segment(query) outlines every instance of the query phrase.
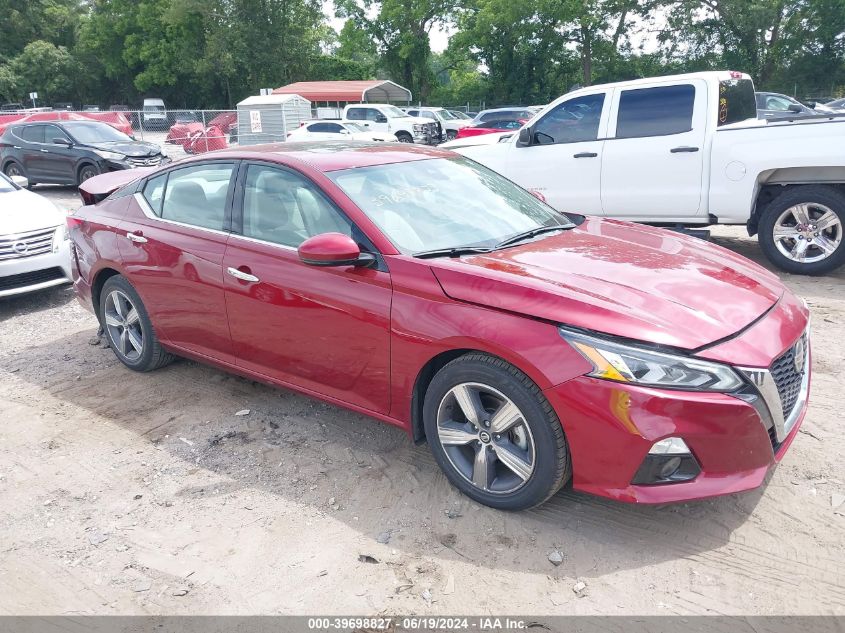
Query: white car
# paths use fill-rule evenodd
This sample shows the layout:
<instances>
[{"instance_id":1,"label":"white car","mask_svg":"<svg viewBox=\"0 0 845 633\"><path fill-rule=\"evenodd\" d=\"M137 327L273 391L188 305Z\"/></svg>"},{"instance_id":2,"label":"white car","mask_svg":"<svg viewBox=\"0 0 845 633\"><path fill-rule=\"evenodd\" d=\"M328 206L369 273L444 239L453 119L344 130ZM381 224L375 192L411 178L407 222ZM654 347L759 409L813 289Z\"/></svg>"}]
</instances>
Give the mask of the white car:
<instances>
[{"instance_id":1,"label":"white car","mask_svg":"<svg viewBox=\"0 0 845 633\"><path fill-rule=\"evenodd\" d=\"M71 282L71 257L65 216L46 198L27 190L28 181L21 177L8 178L0 173L0 298Z\"/></svg>"},{"instance_id":2,"label":"white car","mask_svg":"<svg viewBox=\"0 0 845 633\"><path fill-rule=\"evenodd\" d=\"M351 122L317 120L304 123L301 127L288 132L287 141L303 141L338 140L347 139L365 141L396 141L395 137L387 134L369 131L361 125Z\"/></svg>"},{"instance_id":3,"label":"white car","mask_svg":"<svg viewBox=\"0 0 845 633\"><path fill-rule=\"evenodd\" d=\"M443 108L431 107L423 107L421 108L404 108L403 110L411 116L425 118L436 121L440 124L442 131L442 135L446 141L455 140L459 130L470 124L470 120L461 118L456 116L449 111Z\"/></svg>"}]
</instances>

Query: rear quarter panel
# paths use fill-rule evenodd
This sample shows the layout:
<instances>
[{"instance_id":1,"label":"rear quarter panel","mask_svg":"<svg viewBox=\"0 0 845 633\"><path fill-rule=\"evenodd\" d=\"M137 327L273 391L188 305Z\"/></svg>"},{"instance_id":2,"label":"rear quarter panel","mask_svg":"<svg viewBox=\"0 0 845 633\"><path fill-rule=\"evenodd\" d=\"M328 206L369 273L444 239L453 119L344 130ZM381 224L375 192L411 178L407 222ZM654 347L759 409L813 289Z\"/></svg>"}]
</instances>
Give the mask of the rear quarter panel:
<instances>
[{"instance_id":1,"label":"rear quarter panel","mask_svg":"<svg viewBox=\"0 0 845 633\"><path fill-rule=\"evenodd\" d=\"M761 180L765 181L775 170L787 168L812 168L813 177L819 177L820 168L834 168L833 180L842 182L845 175L845 154L842 149L845 144L845 119L830 121L809 121L790 123L752 123L748 126L726 127L716 131L712 142L709 201L709 211L718 217L722 223L744 223L750 216Z\"/></svg>"}]
</instances>

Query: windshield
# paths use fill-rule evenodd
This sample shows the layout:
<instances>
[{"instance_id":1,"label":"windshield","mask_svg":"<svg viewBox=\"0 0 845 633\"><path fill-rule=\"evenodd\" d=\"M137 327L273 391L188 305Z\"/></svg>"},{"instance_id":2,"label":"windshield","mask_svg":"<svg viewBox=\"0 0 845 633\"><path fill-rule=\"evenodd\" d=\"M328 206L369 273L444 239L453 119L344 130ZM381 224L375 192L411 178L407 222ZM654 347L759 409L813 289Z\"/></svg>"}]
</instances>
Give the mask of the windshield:
<instances>
[{"instance_id":1,"label":"windshield","mask_svg":"<svg viewBox=\"0 0 845 633\"><path fill-rule=\"evenodd\" d=\"M508 237L542 226L572 226L570 220L515 184L492 171L466 158L432 159L344 170L327 174L367 215L402 253L409 254L429 250L469 246L492 247Z\"/></svg>"},{"instance_id":2,"label":"windshield","mask_svg":"<svg viewBox=\"0 0 845 633\"><path fill-rule=\"evenodd\" d=\"M64 127L78 142L87 144L120 141L133 141L129 136L104 123L76 122L64 122Z\"/></svg>"},{"instance_id":3,"label":"windshield","mask_svg":"<svg viewBox=\"0 0 845 633\"><path fill-rule=\"evenodd\" d=\"M398 108L394 106L382 106L381 111L386 117L391 118L402 118L410 116Z\"/></svg>"},{"instance_id":4,"label":"windshield","mask_svg":"<svg viewBox=\"0 0 845 633\"><path fill-rule=\"evenodd\" d=\"M17 190L17 187L10 182L4 174L0 173L0 193L4 193L11 192Z\"/></svg>"},{"instance_id":5,"label":"windshield","mask_svg":"<svg viewBox=\"0 0 845 633\"><path fill-rule=\"evenodd\" d=\"M144 105L143 108L144 111L159 112L161 112L165 111L165 107L162 105Z\"/></svg>"},{"instance_id":6,"label":"windshield","mask_svg":"<svg viewBox=\"0 0 845 633\"><path fill-rule=\"evenodd\" d=\"M344 123L345 128L354 133L364 132L368 131L364 127L360 125L355 123L351 123L347 122L348 123Z\"/></svg>"}]
</instances>

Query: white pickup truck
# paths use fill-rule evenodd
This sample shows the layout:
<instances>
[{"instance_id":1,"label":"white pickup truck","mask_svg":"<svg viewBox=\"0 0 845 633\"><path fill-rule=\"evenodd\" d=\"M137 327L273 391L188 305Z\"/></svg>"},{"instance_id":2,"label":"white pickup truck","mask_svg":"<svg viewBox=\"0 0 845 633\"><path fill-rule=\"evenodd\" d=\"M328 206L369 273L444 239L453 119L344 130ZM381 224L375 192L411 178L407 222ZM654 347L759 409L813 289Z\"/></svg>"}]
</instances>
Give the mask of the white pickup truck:
<instances>
[{"instance_id":1,"label":"white pickup truck","mask_svg":"<svg viewBox=\"0 0 845 633\"><path fill-rule=\"evenodd\" d=\"M454 147L456 151L476 160L542 196L556 209L668 226L701 227L714 224L746 224L750 235L757 234L764 253L777 266L792 273L823 274L845 263L845 116L828 115L758 119L753 84L749 76L735 72L706 72L592 86L568 93L547 106L518 132L483 145Z\"/></svg>"},{"instance_id":2,"label":"white pickup truck","mask_svg":"<svg viewBox=\"0 0 845 633\"><path fill-rule=\"evenodd\" d=\"M343 117L343 122L352 122L363 126L369 131L390 133L400 142L412 143L433 144L440 142L440 137L437 122L423 118L410 116L395 106L387 104L360 104L348 105L344 108Z\"/></svg>"}]
</instances>

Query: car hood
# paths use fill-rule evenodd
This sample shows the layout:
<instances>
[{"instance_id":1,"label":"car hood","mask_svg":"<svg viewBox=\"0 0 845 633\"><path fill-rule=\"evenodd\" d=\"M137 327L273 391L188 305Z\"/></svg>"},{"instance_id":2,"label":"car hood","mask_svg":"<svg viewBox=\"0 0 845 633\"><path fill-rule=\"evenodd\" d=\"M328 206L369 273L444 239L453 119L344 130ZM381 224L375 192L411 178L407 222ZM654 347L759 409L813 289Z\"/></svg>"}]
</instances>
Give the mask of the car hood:
<instances>
[{"instance_id":1,"label":"car hood","mask_svg":"<svg viewBox=\"0 0 845 633\"><path fill-rule=\"evenodd\" d=\"M160 154L160 149L158 145L140 141L116 141L93 144L87 146L97 149L124 154L128 156L137 157L153 156Z\"/></svg>"},{"instance_id":2,"label":"car hood","mask_svg":"<svg viewBox=\"0 0 845 633\"><path fill-rule=\"evenodd\" d=\"M24 189L0 194L0 235L13 235L58 226L65 222L65 216L54 205L51 201L35 193Z\"/></svg>"},{"instance_id":3,"label":"car hood","mask_svg":"<svg viewBox=\"0 0 845 633\"><path fill-rule=\"evenodd\" d=\"M428 261L445 294L456 299L612 335L691 350L728 338L757 319L778 301L785 289L776 276L750 261L713 244L676 233L619 221L587 218L578 228L543 236L531 242L482 255L435 259Z\"/></svg>"}]
</instances>

